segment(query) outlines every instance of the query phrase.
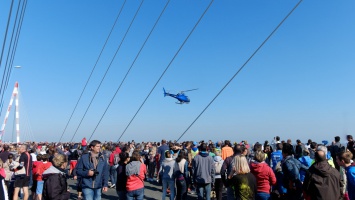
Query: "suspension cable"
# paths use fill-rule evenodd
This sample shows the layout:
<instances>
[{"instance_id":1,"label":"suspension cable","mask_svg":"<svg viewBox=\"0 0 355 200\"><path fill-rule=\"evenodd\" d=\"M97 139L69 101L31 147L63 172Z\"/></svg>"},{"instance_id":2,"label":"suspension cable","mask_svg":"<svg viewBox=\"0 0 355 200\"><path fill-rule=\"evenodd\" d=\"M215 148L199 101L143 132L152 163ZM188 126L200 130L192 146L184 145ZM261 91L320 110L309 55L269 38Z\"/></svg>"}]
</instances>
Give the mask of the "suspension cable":
<instances>
[{"instance_id":1,"label":"suspension cable","mask_svg":"<svg viewBox=\"0 0 355 200\"><path fill-rule=\"evenodd\" d=\"M102 120L103 119L111 104L115 98L117 94L125 80L132 68L140 54L155 28L159 21L161 17L165 11L170 1L171 0L168 0L156 21L147 37L146 38L144 42L136 56L129 69L126 73L123 79L120 84L115 93L111 99L103 114L100 119L92 133L89 139L89 141L90 141L93 135L97 129Z\"/></svg>"},{"instance_id":2,"label":"suspension cable","mask_svg":"<svg viewBox=\"0 0 355 200\"><path fill-rule=\"evenodd\" d=\"M27 5L27 0L25 0L23 4L22 3L22 8L20 16L19 22L16 33L14 44L14 48L12 50L10 62L9 66L11 66L13 65L13 60L14 62L15 55L17 48L17 46L21 30L24 17ZM9 77L7 77L7 79L5 83L4 91L6 91L8 85L9 79ZM4 92L1 95L1 102L3 102ZM11 75L12 68L13 67L10 67L10 73ZM1 113L2 111L2 107L0 112Z\"/></svg>"},{"instance_id":3,"label":"suspension cable","mask_svg":"<svg viewBox=\"0 0 355 200\"><path fill-rule=\"evenodd\" d=\"M113 25L107 38L95 63L88 78L82 91L71 114L67 123L59 140L60 143L61 141L63 136L66 131L67 128L73 116L85 90L86 90L86 88L98 63L109 39L113 31L120 16L126 2L126 0L125 0L121 7Z\"/></svg>"},{"instance_id":4,"label":"suspension cable","mask_svg":"<svg viewBox=\"0 0 355 200\"><path fill-rule=\"evenodd\" d=\"M200 17L196 23L179 48L161 75L151 90L145 99L128 124L122 133L117 141L118 143L124 134L128 128L139 112L151 94L166 72L169 68L185 44L196 28L200 22L211 6L214 1L215 0L211 0L209 4Z\"/></svg>"},{"instance_id":5,"label":"suspension cable","mask_svg":"<svg viewBox=\"0 0 355 200\"><path fill-rule=\"evenodd\" d=\"M96 96L96 95L100 88L114 60L117 54L120 49L120 48L126 37L132 25L135 20L136 16L137 16L144 1L145 0L142 0L132 20L131 21L129 26L116 51L104 75L101 80L101 81L94 94L80 122L76 130L73 135L72 139L69 141L72 142L80 126L88 111L91 106L92 103Z\"/></svg>"},{"instance_id":6,"label":"suspension cable","mask_svg":"<svg viewBox=\"0 0 355 200\"><path fill-rule=\"evenodd\" d=\"M7 36L8 32L8 29L10 24L12 11L14 0L12 0L11 3L10 9L8 17L8 19L7 23L4 37L3 42L0 58L0 69L1 67L2 59L6 43ZM6 68L4 69L4 73L5 75ZM1 92L1 87L0 89L0 94Z\"/></svg>"},{"instance_id":7,"label":"suspension cable","mask_svg":"<svg viewBox=\"0 0 355 200\"><path fill-rule=\"evenodd\" d=\"M5 71L7 71L6 75L6 79L5 76L5 72L4 72L1 83L0 90L0 94L2 90L4 92L5 92L7 83L8 79L11 74L12 68L11 64L10 66L9 57L10 57L10 60L11 60L12 56L12 55L10 56L10 55L11 51L12 53L13 41L15 41L17 37L17 34L15 36L15 40L13 40L14 38L14 34L16 29L17 21L21 21L16 19L18 19L18 18L21 2L20 0L18 3L16 15L14 22L14 23L13 27L10 41L8 49L7 54L5 65ZM3 84L5 84L4 86L3 88ZM22 14L23 13L19 14L22 15ZM17 31L15 32L17 33ZM15 45L15 42L14 43Z\"/></svg>"},{"instance_id":8,"label":"suspension cable","mask_svg":"<svg viewBox=\"0 0 355 200\"><path fill-rule=\"evenodd\" d=\"M232 77L217 94L211 101L202 111L196 118L181 135L176 141L179 141L192 126L199 118L209 107L215 100L223 91L232 81L239 73L248 63L256 54L263 46L272 36L285 21L293 12L300 4L303 1L301 0L293 7L293 8L284 18L276 27L268 36L260 45L252 54L246 61L238 70Z\"/></svg>"}]
</instances>

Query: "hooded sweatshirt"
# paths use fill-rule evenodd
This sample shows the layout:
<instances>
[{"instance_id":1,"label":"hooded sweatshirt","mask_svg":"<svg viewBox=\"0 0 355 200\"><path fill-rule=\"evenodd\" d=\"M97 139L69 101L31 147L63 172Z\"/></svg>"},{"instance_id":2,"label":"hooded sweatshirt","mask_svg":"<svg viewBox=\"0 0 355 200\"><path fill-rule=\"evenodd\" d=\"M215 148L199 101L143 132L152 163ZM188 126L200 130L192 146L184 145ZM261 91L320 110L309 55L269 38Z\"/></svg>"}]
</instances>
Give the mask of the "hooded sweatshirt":
<instances>
[{"instance_id":1,"label":"hooded sweatshirt","mask_svg":"<svg viewBox=\"0 0 355 200\"><path fill-rule=\"evenodd\" d=\"M257 183L257 192L270 193L270 185L275 185L276 183L276 177L273 171L267 164L268 163L262 162L261 163L254 161L256 162L251 162L250 167L251 173L255 176Z\"/></svg>"},{"instance_id":2,"label":"hooded sweatshirt","mask_svg":"<svg viewBox=\"0 0 355 200\"><path fill-rule=\"evenodd\" d=\"M220 167L219 171L221 172L222 170L222 168L224 161L222 158L223 157L217 156L216 156L212 159L214 160L215 168L216 172L215 170L215 179L221 178L221 173L217 173L217 169L218 171L217 167Z\"/></svg>"},{"instance_id":3,"label":"hooded sweatshirt","mask_svg":"<svg viewBox=\"0 0 355 200\"><path fill-rule=\"evenodd\" d=\"M206 184L210 183L214 184L215 174L215 166L212 157L210 157L208 152L201 151L199 154L194 157L192 165L193 171L193 180L195 183L199 183Z\"/></svg>"},{"instance_id":4,"label":"hooded sweatshirt","mask_svg":"<svg viewBox=\"0 0 355 200\"><path fill-rule=\"evenodd\" d=\"M126 187L127 191L133 191L139 189L144 188L144 180L146 172L146 165L142 163L139 161L132 161L126 165L126 170L127 180Z\"/></svg>"},{"instance_id":5,"label":"hooded sweatshirt","mask_svg":"<svg viewBox=\"0 0 355 200\"><path fill-rule=\"evenodd\" d=\"M340 191L342 190L343 185L341 177L339 172L335 168L331 167L327 161L315 162L309 169L310 174L306 174L305 180L303 185L305 192L309 195L311 199L315 200L319 199L320 200L330 200L341 199L341 195Z\"/></svg>"},{"instance_id":6,"label":"hooded sweatshirt","mask_svg":"<svg viewBox=\"0 0 355 200\"><path fill-rule=\"evenodd\" d=\"M171 180L175 179L176 170L177 172L179 169L179 167L175 160L172 158L165 158L165 159L162 164L159 172L162 171L162 177L158 177L162 179L167 179Z\"/></svg>"},{"instance_id":7,"label":"hooded sweatshirt","mask_svg":"<svg viewBox=\"0 0 355 200\"><path fill-rule=\"evenodd\" d=\"M115 154L120 154L121 153L121 149L118 147L116 147L115 151L114 151L110 154L109 161L109 165L112 166L114 165L114 162Z\"/></svg>"}]
</instances>

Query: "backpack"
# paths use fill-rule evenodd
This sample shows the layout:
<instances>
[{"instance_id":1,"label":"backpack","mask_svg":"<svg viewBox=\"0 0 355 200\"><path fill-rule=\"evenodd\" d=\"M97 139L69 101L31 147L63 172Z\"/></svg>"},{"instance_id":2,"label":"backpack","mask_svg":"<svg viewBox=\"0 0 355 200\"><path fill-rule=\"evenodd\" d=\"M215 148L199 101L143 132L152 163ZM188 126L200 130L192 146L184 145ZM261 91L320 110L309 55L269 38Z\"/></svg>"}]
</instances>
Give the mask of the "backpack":
<instances>
[{"instance_id":1,"label":"backpack","mask_svg":"<svg viewBox=\"0 0 355 200\"><path fill-rule=\"evenodd\" d=\"M222 166L222 163L220 162L214 162L215 166L215 173L216 175L220 175L221 170Z\"/></svg>"},{"instance_id":2,"label":"backpack","mask_svg":"<svg viewBox=\"0 0 355 200\"><path fill-rule=\"evenodd\" d=\"M114 159L113 163L114 165L118 165L120 160L119 154L117 153L115 154L114 155Z\"/></svg>"}]
</instances>

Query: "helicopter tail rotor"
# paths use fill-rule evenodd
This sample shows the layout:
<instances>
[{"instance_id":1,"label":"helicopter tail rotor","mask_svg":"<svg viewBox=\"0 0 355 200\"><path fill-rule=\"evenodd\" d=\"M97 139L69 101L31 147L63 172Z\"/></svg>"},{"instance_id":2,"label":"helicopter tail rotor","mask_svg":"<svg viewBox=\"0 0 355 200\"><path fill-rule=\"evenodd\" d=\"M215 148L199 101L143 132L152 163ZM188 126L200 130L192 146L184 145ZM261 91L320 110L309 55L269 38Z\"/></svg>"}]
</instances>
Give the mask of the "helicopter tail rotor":
<instances>
[{"instance_id":1,"label":"helicopter tail rotor","mask_svg":"<svg viewBox=\"0 0 355 200\"><path fill-rule=\"evenodd\" d=\"M164 93L164 97L167 96L167 92L166 94L165 88L163 88Z\"/></svg>"}]
</instances>

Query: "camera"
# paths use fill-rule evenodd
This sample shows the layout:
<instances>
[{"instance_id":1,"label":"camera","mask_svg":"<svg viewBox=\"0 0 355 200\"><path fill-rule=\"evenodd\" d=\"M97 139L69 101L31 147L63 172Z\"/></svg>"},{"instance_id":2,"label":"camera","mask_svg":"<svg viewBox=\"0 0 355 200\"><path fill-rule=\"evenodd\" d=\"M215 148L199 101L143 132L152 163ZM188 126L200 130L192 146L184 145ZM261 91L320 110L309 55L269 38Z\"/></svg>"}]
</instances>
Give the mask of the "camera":
<instances>
[{"instance_id":1,"label":"camera","mask_svg":"<svg viewBox=\"0 0 355 200\"><path fill-rule=\"evenodd\" d=\"M99 175L99 171L95 169L92 169L90 170L94 172L94 176L95 176Z\"/></svg>"}]
</instances>

